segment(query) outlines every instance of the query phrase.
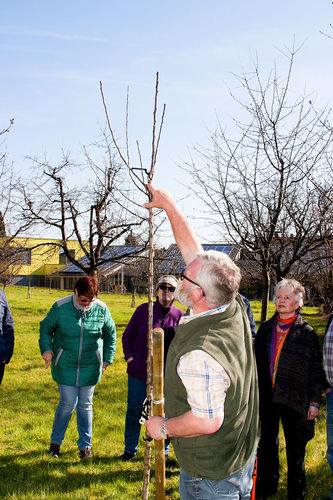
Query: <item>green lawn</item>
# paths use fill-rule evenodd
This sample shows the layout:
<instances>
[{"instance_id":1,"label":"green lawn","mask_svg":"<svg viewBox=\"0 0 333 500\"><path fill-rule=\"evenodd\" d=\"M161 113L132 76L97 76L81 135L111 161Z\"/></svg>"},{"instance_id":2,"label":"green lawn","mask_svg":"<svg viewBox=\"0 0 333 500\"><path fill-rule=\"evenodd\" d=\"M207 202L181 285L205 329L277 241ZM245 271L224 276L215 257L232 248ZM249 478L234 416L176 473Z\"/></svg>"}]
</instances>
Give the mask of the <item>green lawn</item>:
<instances>
[{"instance_id":1,"label":"green lawn","mask_svg":"<svg viewBox=\"0 0 333 500\"><path fill-rule=\"evenodd\" d=\"M38 337L39 323L55 300L69 293L63 291L32 288L31 298L27 298L27 289L23 287L8 287L6 292L14 316L16 336L15 352L11 362L6 368L4 379L0 389L0 498L20 500L49 498L54 499L136 499L141 497L144 444L141 440L138 454L134 461L123 463L116 458L123 452L123 440L127 385L126 366L121 349L121 335L133 311L130 295L101 294L100 298L107 303L117 326L118 336L116 357L113 365L106 371L101 383L97 385L94 398L94 422L93 449L94 457L91 462L81 462L78 457L76 443L77 437L75 416L71 420L61 451L62 455L59 460L50 457L47 452L54 411L58 401L58 392L49 371L45 369L38 347ZM326 459L325 408L323 407L317 426L316 436L308 446L307 460L308 498L317 500L328 494L331 477ZM178 466L167 467L167 499L178 499ZM305 308L304 316L320 335L324 333L325 321L314 308ZM283 456L280 492L274 499L286 499L286 464ZM260 302L252 302L255 318L259 320ZM151 498L154 498L154 475L152 471ZM143 296L136 305L144 301Z\"/></svg>"}]
</instances>

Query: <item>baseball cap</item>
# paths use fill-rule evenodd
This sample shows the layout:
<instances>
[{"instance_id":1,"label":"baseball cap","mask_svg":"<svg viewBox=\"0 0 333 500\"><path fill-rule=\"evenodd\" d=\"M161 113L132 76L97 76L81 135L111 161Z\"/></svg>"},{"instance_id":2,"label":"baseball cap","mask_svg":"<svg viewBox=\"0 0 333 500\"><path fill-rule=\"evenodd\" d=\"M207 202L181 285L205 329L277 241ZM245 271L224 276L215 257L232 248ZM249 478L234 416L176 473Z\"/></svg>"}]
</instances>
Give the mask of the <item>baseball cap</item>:
<instances>
[{"instance_id":1,"label":"baseball cap","mask_svg":"<svg viewBox=\"0 0 333 500\"><path fill-rule=\"evenodd\" d=\"M164 284L168 284L176 288L178 283L177 279L172 275L164 275L160 277L156 285L156 289L158 289L159 285Z\"/></svg>"}]
</instances>

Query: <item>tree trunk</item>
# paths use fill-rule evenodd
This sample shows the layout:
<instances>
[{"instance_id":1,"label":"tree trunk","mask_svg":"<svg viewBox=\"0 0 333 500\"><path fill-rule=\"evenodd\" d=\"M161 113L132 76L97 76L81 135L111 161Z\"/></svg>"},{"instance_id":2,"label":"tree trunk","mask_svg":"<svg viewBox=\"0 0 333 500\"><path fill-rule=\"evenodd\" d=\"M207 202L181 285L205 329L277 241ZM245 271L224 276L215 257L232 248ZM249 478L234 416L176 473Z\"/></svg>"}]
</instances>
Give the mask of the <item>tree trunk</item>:
<instances>
[{"instance_id":1,"label":"tree trunk","mask_svg":"<svg viewBox=\"0 0 333 500\"><path fill-rule=\"evenodd\" d=\"M135 305L135 292L136 292L134 284L133 283L132 290L132 294L131 307L133 307L134 309Z\"/></svg>"},{"instance_id":2,"label":"tree trunk","mask_svg":"<svg viewBox=\"0 0 333 500\"><path fill-rule=\"evenodd\" d=\"M154 290L153 283L153 262L154 258L153 235L153 213L152 209L149 209L149 256L148 269L149 283L148 306L148 325L147 348L148 351L147 356L147 384L146 395L148 401L153 401L153 294ZM142 495L142 500L148 500L149 496L149 486L151 462L151 441L147 440L145 442L144 467ZM150 417L151 414L151 406L148 408ZM146 437L147 439L147 432Z\"/></svg>"},{"instance_id":3,"label":"tree trunk","mask_svg":"<svg viewBox=\"0 0 333 500\"><path fill-rule=\"evenodd\" d=\"M265 321L266 321L267 317L268 305L269 300L270 284L270 278L269 274L267 270L263 269L263 285L262 298L261 319L261 323Z\"/></svg>"},{"instance_id":4,"label":"tree trunk","mask_svg":"<svg viewBox=\"0 0 333 500\"><path fill-rule=\"evenodd\" d=\"M27 294L27 298L30 298L31 296L30 281L30 276L28 276L28 285Z\"/></svg>"}]
</instances>

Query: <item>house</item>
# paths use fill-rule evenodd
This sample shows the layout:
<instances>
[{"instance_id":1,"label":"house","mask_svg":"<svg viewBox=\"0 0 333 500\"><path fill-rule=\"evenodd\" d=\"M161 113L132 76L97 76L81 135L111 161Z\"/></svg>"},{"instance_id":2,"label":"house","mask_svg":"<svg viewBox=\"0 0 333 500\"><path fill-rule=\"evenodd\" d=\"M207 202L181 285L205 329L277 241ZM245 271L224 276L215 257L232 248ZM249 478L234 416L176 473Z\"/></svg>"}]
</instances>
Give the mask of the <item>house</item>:
<instances>
[{"instance_id":1,"label":"house","mask_svg":"<svg viewBox=\"0 0 333 500\"><path fill-rule=\"evenodd\" d=\"M14 237L7 245L3 245L3 249L6 248L7 259L5 273L8 280L15 285L29 286L49 286L48 275L68 263L66 256L59 245L62 240L56 239L37 238L23 237ZM84 253L77 240L68 240L67 244L73 256L80 258Z\"/></svg>"},{"instance_id":2,"label":"house","mask_svg":"<svg viewBox=\"0 0 333 500\"><path fill-rule=\"evenodd\" d=\"M61 289L73 289L77 279L85 274L81 268L69 262L60 246L61 240L55 239L31 238L21 238L17 237L10 242L11 248L15 247L15 258L11 266L11 282L16 285L47 287ZM148 285L148 251L145 246L127 244L110 247L102 256L104 262L99 267L97 273L100 290L115 292L130 292L136 289L146 293ZM154 267L155 281L163 274L175 274L178 278L185 267L185 264L176 244L172 244L166 249L155 249ZM235 245L225 244L203 244L204 250L217 250L225 253L235 260L239 259L239 250ZM68 245L73 256L86 265L88 260L77 240L68 241Z\"/></svg>"},{"instance_id":3,"label":"house","mask_svg":"<svg viewBox=\"0 0 333 500\"><path fill-rule=\"evenodd\" d=\"M181 254L176 244L171 244L166 250L158 251L156 256L155 273L158 275L173 274L178 278L186 266ZM219 243L212 244L202 244L204 251L214 250L226 253L231 259L235 261L239 259L240 253L239 249L236 245Z\"/></svg>"},{"instance_id":4,"label":"house","mask_svg":"<svg viewBox=\"0 0 333 500\"><path fill-rule=\"evenodd\" d=\"M73 289L75 283L79 277L85 275L84 271L69 261L60 245L62 240L56 239L17 237L10 240L2 239L2 259L0 259L0 279L21 286L33 286L66 289ZM146 282L147 270L146 272L147 259L142 257L148 254L144 246L128 245L122 246L113 246L104 253L102 257L105 262L99 266L98 275L101 290L114 291L122 291L131 290L133 283ZM67 244L72 256L84 263L88 260L77 240L68 240ZM138 282L139 273L141 277Z\"/></svg>"},{"instance_id":5,"label":"house","mask_svg":"<svg viewBox=\"0 0 333 500\"><path fill-rule=\"evenodd\" d=\"M113 292L132 292L134 288L146 292L148 285L148 263L147 259L148 251L144 246L122 245L124 246L112 246L103 256L106 262L98 268L97 276L101 290ZM154 269L155 283L160 275L173 274L179 277L185 266L182 256L176 244L172 244L166 249L155 249ZM49 279L55 283L54 287L64 289L72 289L76 281L79 277L84 275L84 271L74 264L70 264L61 268L55 270L49 275ZM235 245L221 244L203 244L204 250L215 250L223 252L230 256L233 260L237 260L239 256L239 250ZM83 264L88 259L84 257L81 260Z\"/></svg>"},{"instance_id":6,"label":"house","mask_svg":"<svg viewBox=\"0 0 333 500\"><path fill-rule=\"evenodd\" d=\"M99 283L99 287L101 291L120 292L132 291L133 286L142 285L146 285L147 279L147 249L143 246L123 245L113 246L106 250L102 255L104 262L98 267L97 276ZM69 264L51 272L48 277L50 281L54 284L53 287L63 289L73 289L78 278L85 275L84 271L79 267L73 264ZM88 258L85 256L79 260L84 264L88 264Z\"/></svg>"}]
</instances>

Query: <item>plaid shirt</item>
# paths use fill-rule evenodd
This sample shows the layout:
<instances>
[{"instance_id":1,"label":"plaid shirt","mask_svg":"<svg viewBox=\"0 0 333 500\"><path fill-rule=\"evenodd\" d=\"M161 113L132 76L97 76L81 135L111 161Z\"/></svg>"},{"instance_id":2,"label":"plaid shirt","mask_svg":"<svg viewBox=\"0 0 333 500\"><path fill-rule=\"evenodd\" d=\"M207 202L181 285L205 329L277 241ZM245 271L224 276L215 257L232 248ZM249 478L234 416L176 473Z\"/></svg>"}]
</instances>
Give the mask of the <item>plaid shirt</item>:
<instances>
[{"instance_id":1,"label":"plaid shirt","mask_svg":"<svg viewBox=\"0 0 333 500\"><path fill-rule=\"evenodd\" d=\"M326 332L324 340L323 353L324 364L324 368L327 380L331 387L333 387L333 314L332 314L328 323Z\"/></svg>"},{"instance_id":2,"label":"plaid shirt","mask_svg":"<svg viewBox=\"0 0 333 500\"><path fill-rule=\"evenodd\" d=\"M224 403L227 390L230 385L230 380L224 368L211 356L207 353L201 350L193 350L182 356L178 362L177 371L186 389L188 402L194 415L200 418L207 418L224 417ZM225 310L229 304L203 313L181 318L180 322L187 322L207 315L216 314Z\"/></svg>"}]
</instances>

